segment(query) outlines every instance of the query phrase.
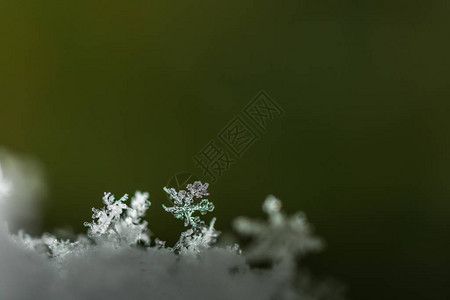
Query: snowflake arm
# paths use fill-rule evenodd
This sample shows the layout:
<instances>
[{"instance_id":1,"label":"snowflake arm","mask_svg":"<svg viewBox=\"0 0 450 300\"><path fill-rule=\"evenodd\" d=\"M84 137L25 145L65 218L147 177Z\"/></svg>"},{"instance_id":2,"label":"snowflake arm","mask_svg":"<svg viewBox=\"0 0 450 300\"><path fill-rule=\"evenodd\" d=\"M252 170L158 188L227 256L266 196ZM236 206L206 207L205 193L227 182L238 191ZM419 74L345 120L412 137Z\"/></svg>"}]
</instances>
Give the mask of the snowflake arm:
<instances>
[{"instance_id":1,"label":"snowflake arm","mask_svg":"<svg viewBox=\"0 0 450 300\"><path fill-rule=\"evenodd\" d=\"M191 194L197 198L201 198L204 196L208 196L209 194L207 191L209 184L207 183L202 184L200 181L197 181L192 184L188 184L187 187L188 190Z\"/></svg>"}]
</instances>

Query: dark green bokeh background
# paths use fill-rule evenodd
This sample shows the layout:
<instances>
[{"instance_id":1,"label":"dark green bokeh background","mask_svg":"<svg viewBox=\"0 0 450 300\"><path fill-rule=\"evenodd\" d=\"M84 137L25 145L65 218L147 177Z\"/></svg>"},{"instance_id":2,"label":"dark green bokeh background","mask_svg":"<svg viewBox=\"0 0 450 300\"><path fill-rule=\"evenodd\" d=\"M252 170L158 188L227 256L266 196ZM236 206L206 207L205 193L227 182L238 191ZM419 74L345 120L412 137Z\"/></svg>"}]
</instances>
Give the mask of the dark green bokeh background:
<instances>
[{"instance_id":1,"label":"dark green bokeh background","mask_svg":"<svg viewBox=\"0 0 450 300\"><path fill-rule=\"evenodd\" d=\"M231 218L243 214L261 218L260 205L266 195L272 192L283 200L287 211L303 210L328 243L327 251L309 259L308 263L318 275L328 274L348 283L350 299L448 299L449 259L450 140L449 97L450 11L448 1L171 1L22 1L2 0L0 6L0 144L15 152L32 154L45 164L50 192L45 211L45 231L67 226L83 232L82 223L90 218L90 207L99 206L103 190L117 195L138 189L150 191L153 205L148 219L153 232L163 239L174 241L182 225L161 210L160 205L167 201L161 189L172 175L181 171L197 171L191 158L212 138L263 88L286 110L285 117L270 123L269 130L211 189L219 229L229 229Z\"/></svg>"}]
</instances>

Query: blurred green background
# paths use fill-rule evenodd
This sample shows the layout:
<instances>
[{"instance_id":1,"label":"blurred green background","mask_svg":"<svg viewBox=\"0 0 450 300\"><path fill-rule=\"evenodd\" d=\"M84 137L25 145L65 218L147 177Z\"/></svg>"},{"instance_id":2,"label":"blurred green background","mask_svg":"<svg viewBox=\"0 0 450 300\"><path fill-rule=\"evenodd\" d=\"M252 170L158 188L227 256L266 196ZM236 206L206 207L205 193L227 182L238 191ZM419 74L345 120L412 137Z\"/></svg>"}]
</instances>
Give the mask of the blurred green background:
<instances>
[{"instance_id":1,"label":"blurred green background","mask_svg":"<svg viewBox=\"0 0 450 300\"><path fill-rule=\"evenodd\" d=\"M174 242L183 225L162 210L161 204L167 202L162 188L173 175L182 171L199 173L191 158L212 138L263 88L285 109L285 116L269 124L268 131L212 186L210 199L216 204L217 227L226 232L236 215L263 217L260 205L268 193L283 199L286 211L304 210L328 245L325 252L311 257L306 262L318 277L329 275L349 284L349 299L448 299L449 260L450 136L449 1L246 1L143 1L22 1L2 0L0 6L0 143L13 152L31 154L42 162L46 169L49 192L45 207L44 230L66 227L85 232L82 223L90 219L92 206L100 207L103 190L117 194L132 193L137 189L150 191L152 204L148 219L153 233L163 239Z\"/></svg>"}]
</instances>

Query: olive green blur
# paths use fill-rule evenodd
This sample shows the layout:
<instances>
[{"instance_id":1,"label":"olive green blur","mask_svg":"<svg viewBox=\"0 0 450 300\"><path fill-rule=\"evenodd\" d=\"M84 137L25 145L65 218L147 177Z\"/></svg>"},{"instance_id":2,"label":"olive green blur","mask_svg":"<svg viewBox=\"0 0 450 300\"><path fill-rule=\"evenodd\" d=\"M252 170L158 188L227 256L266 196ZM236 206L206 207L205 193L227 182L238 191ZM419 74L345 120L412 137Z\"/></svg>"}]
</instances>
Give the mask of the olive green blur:
<instances>
[{"instance_id":1,"label":"olive green blur","mask_svg":"<svg viewBox=\"0 0 450 300\"><path fill-rule=\"evenodd\" d=\"M101 207L102 192L110 191L118 196L138 190L150 191L152 205L148 217L150 227L156 236L174 243L183 223L163 211L161 204L168 203L162 188L175 173L192 172L204 178L192 159L261 90L265 90L285 111L284 117L269 122L267 130L212 186L210 199L216 205L217 227L223 231L231 230L231 219L239 214L262 218L261 204L267 194L273 194L282 199L287 212L303 210L315 226L316 232L327 241L327 250L305 261L318 277L329 275L349 284L349 299L450 299L449 289L444 286L450 277L449 247L450 173L450 41L450 7L447 1L357 1L305 0L264 1L233 0L227 1L120 0L33 1L1 0L0 6L0 144L13 152L32 155L44 164L50 193L45 205L44 230L52 231L59 227L73 228L75 232L84 232L83 222L90 220L92 206Z\"/></svg>"}]
</instances>

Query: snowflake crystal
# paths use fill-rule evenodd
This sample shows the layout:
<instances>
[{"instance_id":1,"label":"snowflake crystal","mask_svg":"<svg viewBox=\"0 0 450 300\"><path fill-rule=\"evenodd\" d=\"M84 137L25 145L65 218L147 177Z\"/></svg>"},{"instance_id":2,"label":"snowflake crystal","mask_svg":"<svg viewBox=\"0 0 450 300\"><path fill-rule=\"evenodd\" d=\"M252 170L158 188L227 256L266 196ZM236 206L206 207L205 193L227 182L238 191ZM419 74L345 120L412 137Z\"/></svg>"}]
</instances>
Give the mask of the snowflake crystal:
<instances>
[{"instance_id":1,"label":"snowflake crystal","mask_svg":"<svg viewBox=\"0 0 450 300\"><path fill-rule=\"evenodd\" d=\"M187 186L188 191L182 190L178 192L173 188L168 188L164 187L164 190L174 202L174 206L168 207L162 205L165 210L173 214L176 219L184 219L184 227L189 225L194 228L203 224L199 216L193 216L194 213L198 211L202 215L203 215L214 210L214 205L206 199L202 199L200 203L194 204L194 198L203 198L203 196L209 195L207 191L208 183L203 184L199 180Z\"/></svg>"},{"instance_id":2,"label":"snowflake crystal","mask_svg":"<svg viewBox=\"0 0 450 300\"><path fill-rule=\"evenodd\" d=\"M106 206L101 209L93 208L93 219L97 219L97 222L93 221L92 223L85 222L84 225L89 227L88 236L94 239L101 238L119 243L134 244L140 240L147 244L151 241L147 233L147 222L141 220L147 210L151 204L148 200L149 194L137 191L131 201L131 208L124 203L128 198L127 193L117 201L111 193L104 193L103 201ZM124 210L127 213L123 214Z\"/></svg>"},{"instance_id":3,"label":"snowflake crystal","mask_svg":"<svg viewBox=\"0 0 450 300\"><path fill-rule=\"evenodd\" d=\"M170 207L162 205L165 210L173 214L175 218L184 220L184 226L190 226L190 228L184 232L182 232L178 241L172 249L172 250L181 253L179 254L196 253L208 248L215 242L219 232L214 229L215 218L212 219L208 227L198 216L193 216L194 213L198 212L203 215L214 210L214 205L206 199L201 199L204 196L210 195L207 191L208 183L203 184L199 181L197 181L192 184L187 185L187 191L183 190L177 191L173 188L163 188L174 202L174 206ZM200 203L194 204L194 198L200 199Z\"/></svg>"},{"instance_id":4,"label":"snowflake crystal","mask_svg":"<svg viewBox=\"0 0 450 300\"><path fill-rule=\"evenodd\" d=\"M268 222L255 221L244 217L237 218L234 223L234 228L240 235L252 237L254 241L247 252L248 258L256 260L269 260L277 263L285 261L292 261L296 257L312 251L318 250L322 248L322 244L321 240L311 234L311 228L306 219L305 215L299 212L291 216L286 216L281 210L282 205L281 201L272 196L268 196L263 204L263 210L268 216Z\"/></svg>"}]
</instances>

